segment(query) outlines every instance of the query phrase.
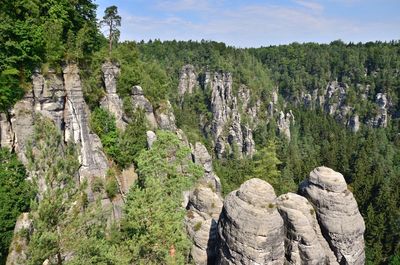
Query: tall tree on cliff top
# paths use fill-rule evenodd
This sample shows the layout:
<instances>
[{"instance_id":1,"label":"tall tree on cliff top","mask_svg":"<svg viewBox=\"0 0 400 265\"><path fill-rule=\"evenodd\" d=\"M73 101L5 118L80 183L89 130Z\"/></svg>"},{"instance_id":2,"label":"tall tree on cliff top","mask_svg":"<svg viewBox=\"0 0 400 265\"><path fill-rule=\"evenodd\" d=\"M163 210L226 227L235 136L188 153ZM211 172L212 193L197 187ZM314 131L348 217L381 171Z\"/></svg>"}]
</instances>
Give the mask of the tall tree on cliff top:
<instances>
[{"instance_id":1,"label":"tall tree on cliff top","mask_svg":"<svg viewBox=\"0 0 400 265\"><path fill-rule=\"evenodd\" d=\"M105 16L104 14L103 19L101 22L102 24L107 26L109 31L109 37L108 35L109 41L109 51L111 55L113 41L118 40L120 32L120 31L116 28L121 26L121 18L118 14L118 10L116 6L112 5L114 6L107 7L105 11Z\"/></svg>"}]
</instances>

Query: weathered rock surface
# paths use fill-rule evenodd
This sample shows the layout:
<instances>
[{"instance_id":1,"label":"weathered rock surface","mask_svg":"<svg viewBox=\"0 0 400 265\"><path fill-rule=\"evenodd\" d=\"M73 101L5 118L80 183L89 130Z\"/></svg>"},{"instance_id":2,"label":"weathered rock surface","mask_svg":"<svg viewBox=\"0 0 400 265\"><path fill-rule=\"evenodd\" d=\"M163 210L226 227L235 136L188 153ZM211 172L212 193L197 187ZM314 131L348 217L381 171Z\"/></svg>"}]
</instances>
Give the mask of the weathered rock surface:
<instances>
[{"instance_id":1,"label":"weathered rock surface","mask_svg":"<svg viewBox=\"0 0 400 265\"><path fill-rule=\"evenodd\" d=\"M219 264L284 264L284 230L283 221L275 206L276 195L271 185L259 179L252 179L242 184L239 189L230 193L226 198L219 222L220 247L219 252Z\"/></svg>"},{"instance_id":2,"label":"weathered rock surface","mask_svg":"<svg viewBox=\"0 0 400 265\"><path fill-rule=\"evenodd\" d=\"M364 264L365 260L364 245L364 240L363 236L365 229L364 221L358 209L357 203L351 192L347 189L347 185L344 179L343 175L327 167L318 167L311 172L309 178L301 186L301 191L315 207L318 220L320 224L322 233L324 237L329 244L340 264Z\"/></svg>"},{"instance_id":3,"label":"weathered rock surface","mask_svg":"<svg viewBox=\"0 0 400 265\"><path fill-rule=\"evenodd\" d=\"M378 93L375 98L375 102L377 106L377 114L370 120L368 122L372 127L381 128L386 128L388 123L388 114L389 102L386 94L382 93Z\"/></svg>"},{"instance_id":4,"label":"weathered rock surface","mask_svg":"<svg viewBox=\"0 0 400 265\"><path fill-rule=\"evenodd\" d=\"M32 221L29 217L29 213L22 213L18 218L14 230L14 236L10 246L9 253L6 261L6 265L25 265L27 262L28 241L28 237L33 231L33 226Z\"/></svg>"},{"instance_id":5,"label":"weathered rock surface","mask_svg":"<svg viewBox=\"0 0 400 265\"><path fill-rule=\"evenodd\" d=\"M328 264L338 264L334 255L325 239L323 237L317 220L314 208L304 197L293 193L289 193L278 196L277 203L278 209L284 221L286 234L285 241L285 256L288 264L307 264L311 265Z\"/></svg>"},{"instance_id":6,"label":"weathered rock surface","mask_svg":"<svg viewBox=\"0 0 400 265\"><path fill-rule=\"evenodd\" d=\"M188 65L183 66L180 72L179 79L178 92L180 96L183 96L185 93L192 94L196 88L198 84L198 80L197 74L193 65L188 64Z\"/></svg>"},{"instance_id":7,"label":"weathered rock surface","mask_svg":"<svg viewBox=\"0 0 400 265\"><path fill-rule=\"evenodd\" d=\"M64 77L64 82L66 94L66 104L64 113L65 121L65 140L66 142L70 141L76 143L80 148L79 157L78 157L81 164L80 170L79 170L81 181L86 178L95 177L105 177L108 166L107 160L102 150L102 145L99 137L91 132L88 125L90 112L84 100L79 72L77 65L72 64L67 66L63 69Z\"/></svg>"},{"instance_id":8,"label":"weathered rock surface","mask_svg":"<svg viewBox=\"0 0 400 265\"><path fill-rule=\"evenodd\" d=\"M211 89L211 110L213 117L211 124L211 132L214 143L216 155L219 158L236 151L239 156L243 155L250 156L254 153L253 145L248 143L253 141L251 131L247 130L245 135L243 135L241 120L241 116L238 107L237 97L234 97L232 93L232 77L230 73L220 72L216 72L210 80L209 82ZM246 102L246 95L242 95L245 99ZM243 148L246 142L246 149Z\"/></svg>"},{"instance_id":9,"label":"weathered rock surface","mask_svg":"<svg viewBox=\"0 0 400 265\"><path fill-rule=\"evenodd\" d=\"M116 126L123 131L126 127L127 123L123 120L124 116L123 107L123 103L121 99L117 93L117 78L120 73L120 69L118 65L110 62L107 62L102 65L103 78L105 87L106 94L100 102L101 107L107 110L115 116L116 120Z\"/></svg>"},{"instance_id":10,"label":"weathered rock surface","mask_svg":"<svg viewBox=\"0 0 400 265\"><path fill-rule=\"evenodd\" d=\"M152 131L148 131L146 132L147 140L147 145L149 149L151 148L153 144L157 139L157 138L156 134Z\"/></svg>"},{"instance_id":11,"label":"weathered rock surface","mask_svg":"<svg viewBox=\"0 0 400 265\"><path fill-rule=\"evenodd\" d=\"M281 111L279 114L279 116L277 122L279 133L283 135L290 141L291 137L290 127L293 123L294 125L294 116L291 110L290 112L289 112L285 114Z\"/></svg>"},{"instance_id":12,"label":"weathered rock surface","mask_svg":"<svg viewBox=\"0 0 400 265\"><path fill-rule=\"evenodd\" d=\"M160 103L160 105L155 111L155 117L157 122L158 128L164 130L175 131L177 130L175 118L172 106L168 100L167 101Z\"/></svg>"},{"instance_id":13,"label":"weathered rock surface","mask_svg":"<svg viewBox=\"0 0 400 265\"><path fill-rule=\"evenodd\" d=\"M3 147L8 148L11 150L13 149L14 141L14 133L12 127L12 125L9 119L5 113L0 113L0 147Z\"/></svg>"},{"instance_id":14,"label":"weathered rock surface","mask_svg":"<svg viewBox=\"0 0 400 265\"><path fill-rule=\"evenodd\" d=\"M198 164L204 168L204 175L202 180L200 181L202 182L206 185L213 188L213 190L217 192L219 195L221 192L221 183L219 177L214 173L212 163L212 158L207 149L204 145L199 142L196 142L194 146L191 146L192 154L194 163Z\"/></svg>"},{"instance_id":15,"label":"weathered rock surface","mask_svg":"<svg viewBox=\"0 0 400 265\"><path fill-rule=\"evenodd\" d=\"M139 109L143 111L144 111L146 119L150 128L153 129L157 129L157 123L156 119L154 115L153 108L152 104L150 102L144 95L143 89L139 86L133 86L131 90L131 100L134 111Z\"/></svg>"},{"instance_id":16,"label":"weathered rock surface","mask_svg":"<svg viewBox=\"0 0 400 265\"><path fill-rule=\"evenodd\" d=\"M215 264L216 257L218 252L218 219L223 205L221 197L210 187L199 184L189 195L189 201L187 214L185 218L185 224L189 235L193 242L193 245L191 251L191 255L196 265L200 265Z\"/></svg>"}]
</instances>

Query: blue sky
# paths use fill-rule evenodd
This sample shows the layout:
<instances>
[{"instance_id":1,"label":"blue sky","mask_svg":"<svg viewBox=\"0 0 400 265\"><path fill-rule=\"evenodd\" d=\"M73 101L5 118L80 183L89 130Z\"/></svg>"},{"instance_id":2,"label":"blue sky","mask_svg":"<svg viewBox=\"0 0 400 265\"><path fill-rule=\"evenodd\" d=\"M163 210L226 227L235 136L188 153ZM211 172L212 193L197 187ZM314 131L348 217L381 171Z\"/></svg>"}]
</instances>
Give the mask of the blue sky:
<instances>
[{"instance_id":1,"label":"blue sky","mask_svg":"<svg viewBox=\"0 0 400 265\"><path fill-rule=\"evenodd\" d=\"M246 1L232 0L94 0L98 7L98 18L102 17L107 6L116 5L122 18L121 40L147 40L151 39L172 40L209 40L222 41L230 45L238 47L255 47L296 42L311 42L328 43L337 39L345 41L359 42L400 39L400 0L319 0L250 0Z\"/></svg>"}]
</instances>

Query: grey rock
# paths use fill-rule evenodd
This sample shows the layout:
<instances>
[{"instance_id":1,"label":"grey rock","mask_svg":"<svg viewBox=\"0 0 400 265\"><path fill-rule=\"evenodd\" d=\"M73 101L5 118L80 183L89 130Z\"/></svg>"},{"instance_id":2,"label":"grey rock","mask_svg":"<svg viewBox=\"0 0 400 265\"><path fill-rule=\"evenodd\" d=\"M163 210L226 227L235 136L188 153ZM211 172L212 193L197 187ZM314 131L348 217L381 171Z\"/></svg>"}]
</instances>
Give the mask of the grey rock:
<instances>
[{"instance_id":1,"label":"grey rock","mask_svg":"<svg viewBox=\"0 0 400 265\"><path fill-rule=\"evenodd\" d=\"M153 107L149 100L145 98L144 93L141 87L139 86L133 86L131 90L131 102L134 110L136 110L140 109L144 111L146 119L148 124L151 129L157 129L157 122L155 116L154 117Z\"/></svg>"},{"instance_id":2,"label":"grey rock","mask_svg":"<svg viewBox=\"0 0 400 265\"><path fill-rule=\"evenodd\" d=\"M347 185L344 179L343 175L327 167L318 167L311 172L308 180L302 183L300 190L309 200L314 206L316 210L318 220L320 224L321 230L324 237L329 244L340 264L364 264L365 260L364 245L364 240L363 236L365 229L364 221L358 209L357 203L351 192L347 189Z\"/></svg>"},{"instance_id":3,"label":"grey rock","mask_svg":"<svg viewBox=\"0 0 400 265\"><path fill-rule=\"evenodd\" d=\"M323 237L319 226L313 206L302 196L293 193L289 193L278 196L277 203L278 209L284 221L286 234L285 241L285 256L288 264L308 264L312 265L327 264L338 264L335 256L331 250L329 245Z\"/></svg>"},{"instance_id":4,"label":"grey rock","mask_svg":"<svg viewBox=\"0 0 400 265\"><path fill-rule=\"evenodd\" d=\"M377 113L373 118L368 121L368 125L369 123L372 127L379 128L386 128L388 123L388 119L389 117L388 112L389 102L386 94L380 93L376 94L375 103L376 104L378 108Z\"/></svg>"},{"instance_id":5,"label":"grey rock","mask_svg":"<svg viewBox=\"0 0 400 265\"><path fill-rule=\"evenodd\" d=\"M282 110L279 114L279 116L277 122L279 133L283 135L290 141L291 137L290 127L293 123L294 125L294 116L291 110L285 115Z\"/></svg>"},{"instance_id":6,"label":"grey rock","mask_svg":"<svg viewBox=\"0 0 400 265\"><path fill-rule=\"evenodd\" d=\"M217 222L223 205L221 197L210 188L199 183L195 189L190 194L187 214L185 218L185 225L189 235L192 240L193 244L191 251L191 255L195 264L200 265L214 264L218 251L217 252L218 242L218 229Z\"/></svg>"},{"instance_id":7,"label":"grey rock","mask_svg":"<svg viewBox=\"0 0 400 265\"><path fill-rule=\"evenodd\" d=\"M57 129L61 131L63 130L64 114L64 110L66 93L64 87L62 76L58 75L54 73L49 73L45 76L38 73L34 73L32 77L33 90L34 102L34 111L39 114L53 121Z\"/></svg>"},{"instance_id":8,"label":"grey rock","mask_svg":"<svg viewBox=\"0 0 400 265\"><path fill-rule=\"evenodd\" d=\"M138 177L137 173L136 173L134 165L132 165L127 168L122 170L121 174L117 177L119 188L123 196L126 197L130 189L134 184L137 181Z\"/></svg>"},{"instance_id":9,"label":"grey rock","mask_svg":"<svg viewBox=\"0 0 400 265\"><path fill-rule=\"evenodd\" d=\"M98 136L90 131L88 122L90 113L87 105L84 100L81 82L77 65L71 64L63 68L64 78L64 82L66 93L66 103L64 115L65 119L65 141L78 144L79 148L79 160L81 164L80 170L79 170L81 181L86 178L97 177L105 177L108 167L108 162L106 157L102 150L101 142Z\"/></svg>"},{"instance_id":10,"label":"grey rock","mask_svg":"<svg viewBox=\"0 0 400 265\"><path fill-rule=\"evenodd\" d=\"M34 129L34 119L35 114L33 109L34 105L33 92L29 92L25 94L24 98L16 103L11 111L11 121L12 129L14 133L14 142L13 146L15 151L22 163L26 165L29 164L25 154L28 143L28 140L32 137Z\"/></svg>"},{"instance_id":11,"label":"grey rock","mask_svg":"<svg viewBox=\"0 0 400 265\"><path fill-rule=\"evenodd\" d=\"M348 122L348 126L351 131L355 133L360 129L360 125L359 116L356 114L351 116Z\"/></svg>"},{"instance_id":12,"label":"grey rock","mask_svg":"<svg viewBox=\"0 0 400 265\"><path fill-rule=\"evenodd\" d=\"M169 101L168 100L160 103L160 106L156 109L155 113L155 117L157 122L158 128L164 130L175 131L177 130L175 118L173 111L173 109Z\"/></svg>"},{"instance_id":13,"label":"grey rock","mask_svg":"<svg viewBox=\"0 0 400 265\"><path fill-rule=\"evenodd\" d=\"M7 148L11 150L13 149L14 143L14 133L12 127L12 125L9 119L5 113L0 113L0 147Z\"/></svg>"},{"instance_id":14,"label":"grey rock","mask_svg":"<svg viewBox=\"0 0 400 265\"><path fill-rule=\"evenodd\" d=\"M100 104L101 107L107 110L115 116L116 120L116 125L120 130L125 130L127 124L123 119L124 115L123 108L123 103L121 99L117 93L117 79L120 73L120 69L118 65L110 62L107 62L102 65L103 78L105 86L106 95L101 99Z\"/></svg>"},{"instance_id":15,"label":"grey rock","mask_svg":"<svg viewBox=\"0 0 400 265\"><path fill-rule=\"evenodd\" d=\"M259 179L252 179L242 184L239 190L233 191L226 197L218 226L220 239L219 258L219 264L284 264L284 230L283 221L276 208L275 202L276 196L272 186L265 182Z\"/></svg>"},{"instance_id":16,"label":"grey rock","mask_svg":"<svg viewBox=\"0 0 400 265\"><path fill-rule=\"evenodd\" d=\"M204 169L206 173L212 172L213 171L212 162L212 158L205 146L201 143L200 142L196 142L194 146L193 148L192 146L192 153L194 158L194 162L197 164L201 165Z\"/></svg>"},{"instance_id":17,"label":"grey rock","mask_svg":"<svg viewBox=\"0 0 400 265\"><path fill-rule=\"evenodd\" d=\"M157 138L156 134L152 131L148 131L146 132L147 138L147 144L149 149L151 148L153 144L157 139Z\"/></svg>"},{"instance_id":18,"label":"grey rock","mask_svg":"<svg viewBox=\"0 0 400 265\"><path fill-rule=\"evenodd\" d=\"M8 256L6 261L6 265L22 265L27 264L27 257L29 238L24 235L30 235L33 231L33 225L32 221L29 217L29 213L22 213L18 218L14 230L14 235L10 247ZM28 233L20 233L23 229Z\"/></svg>"},{"instance_id":19,"label":"grey rock","mask_svg":"<svg viewBox=\"0 0 400 265\"><path fill-rule=\"evenodd\" d=\"M210 154L208 152L205 146L199 142L196 142L194 146L191 146L192 154L194 163L198 164L204 168L204 175L202 179L200 180L203 185L210 187L218 194L222 193L221 192L221 183L219 177L214 173L212 163L212 158Z\"/></svg>"},{"instance_id":20,"label":"grey rock","mask_svg":"<svg viewBox=\"0 0 400 265\"><path fill-rule=\"evenodd\" d=\"M186 93L191 94L195 91L197 84L197 74L193 65L188 64L188 65L183 66L180 72L178 90L179 96L183 96Z\"/></svg>"}]
</instances>

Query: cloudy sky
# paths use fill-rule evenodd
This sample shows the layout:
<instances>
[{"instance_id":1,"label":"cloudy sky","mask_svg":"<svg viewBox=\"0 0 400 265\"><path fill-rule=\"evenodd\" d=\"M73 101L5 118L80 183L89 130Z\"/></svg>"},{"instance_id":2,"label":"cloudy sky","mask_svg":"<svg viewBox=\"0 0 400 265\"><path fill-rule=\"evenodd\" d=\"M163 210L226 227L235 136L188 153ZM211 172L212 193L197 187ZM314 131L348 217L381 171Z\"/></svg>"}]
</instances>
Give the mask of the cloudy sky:
<instances>
[{"instance_id":1,"label":"cloudy sky","mask_svg":"<svg viewBox=\"0 0 400 265\"><path fill-rule=\"evenodd\" d=\"M102 17L107 6L116 5L122 18L121 40L147 40L151 39L172 40L209 40L222 41L230 45L240 47L255 47L296 42L313 42L328 43L334 40L341 39L345 41L362 42L378 40L387 40L400 39L400 0L276 0L143 0L95 0L98 5L98 18Z\"/></svg>"}]
</instances>

